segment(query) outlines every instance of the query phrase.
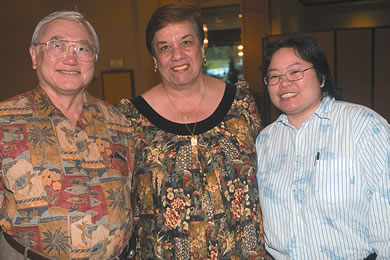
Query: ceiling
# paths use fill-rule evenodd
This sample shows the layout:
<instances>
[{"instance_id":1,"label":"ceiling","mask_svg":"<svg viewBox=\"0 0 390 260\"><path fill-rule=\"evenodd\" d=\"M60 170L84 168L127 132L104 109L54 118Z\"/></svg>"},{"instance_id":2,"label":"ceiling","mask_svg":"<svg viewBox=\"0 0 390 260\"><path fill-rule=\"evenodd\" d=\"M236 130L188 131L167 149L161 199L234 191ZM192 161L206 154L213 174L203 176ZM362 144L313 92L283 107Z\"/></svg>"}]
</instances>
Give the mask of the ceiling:
<instances>
[{"instance_id":1,"label":"ceiling","mask_svg":"<svg viewBox=\"0 0 390 260\"><path fill-rule=\"evenodd\" d=\"M333 4L347 3L354 2L364 2L373 1L371 0L299 0L302 4L306 6L313 5Z\"/></svg>"}]
</instances>

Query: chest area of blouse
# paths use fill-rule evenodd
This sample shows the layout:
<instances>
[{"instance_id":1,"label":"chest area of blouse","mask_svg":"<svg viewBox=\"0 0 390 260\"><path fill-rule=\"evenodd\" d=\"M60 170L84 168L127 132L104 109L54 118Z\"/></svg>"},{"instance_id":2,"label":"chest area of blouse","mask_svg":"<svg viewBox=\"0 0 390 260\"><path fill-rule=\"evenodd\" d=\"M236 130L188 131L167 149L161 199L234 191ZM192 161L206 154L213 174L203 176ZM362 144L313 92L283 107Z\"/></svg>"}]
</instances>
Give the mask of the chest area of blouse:
<instances>
[{"instance_id":1,"label":"chest area of blouse","mask_svg":"<svg viewBox=\"0 0 390 260\"><path fill-rule=\"evenodd\" d=\"M262 145L267 148L267 153L261 153L258 166L258 181L261 188L261 197L266 198L274 203L286 204L293 201L302 205L311 201L318 201L322 203L341 206L346 205L351 206L357 201L356 197L367 195L367 187L359 165L357 148L352 135L349 131L342 132L334 129L325 121L310 128L300 130L281 128L275 133L266 137L267 141Z\"/></svg>"}]
</instances>

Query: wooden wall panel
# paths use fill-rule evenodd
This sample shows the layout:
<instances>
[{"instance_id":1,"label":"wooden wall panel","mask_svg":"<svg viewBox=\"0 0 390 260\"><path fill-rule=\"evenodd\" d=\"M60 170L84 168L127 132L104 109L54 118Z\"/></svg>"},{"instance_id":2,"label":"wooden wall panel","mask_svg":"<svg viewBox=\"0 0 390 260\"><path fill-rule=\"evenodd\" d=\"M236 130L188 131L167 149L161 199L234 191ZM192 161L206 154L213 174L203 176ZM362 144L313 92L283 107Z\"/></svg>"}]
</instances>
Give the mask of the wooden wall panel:
<instances>
[{"instance_id":1,"label":"wooden wall panel","mask_svg":"<svg viewBox=\"0 0 390 260\"><path fill-rule=\"evenodd\" d=\"M262 39L267 35L268 21L268 17L267 0L241 0L241 9L243 17L242 19L241 36L244 48L243 67L243 73L244 77L249 83L251 92L253 94L259 109L261 115L264 119L266 112L265 95L264 90L262 66L263 56Z\"/></svg>"},{"instance_id":2,"label":"wooden wall panel","mask_svg":"<svg viewBox=\"0 0 390 260\"><path fill-rule=\"evenodd\" d=\"M372 70L372 29L358 29L356 30L341 30L336 32L337 50L336 54L337 62L337 86L343 90L345 101L356 103L371 107Z\"/></svg>"},{"instance_id":3,"label":"wooden wall panel","mask_svg":"<svg viewBox=\"0 0 390 260\"><path fill-rule=\"evenodd\" d=\"M328 61L331 71L333 77L335 77L335 42L334 31L324 31L322 32L316 32L310 33L313 37L319 44L324 51L328 59Z\"/></svg>"},{"instance_id":4,"label":"wooden wall panel","mask_svg":"<svg viewBox=\"0 0 390 260\"><path fill-rule=\"evenodd\" d=\"M389 72L390 50L390 28L375 29L375 44L374 67L374 77L375 75L374 88L373 92L374 94L374 109L383 116L390 122L390 95Z\"/></svg>"}]
</instances>

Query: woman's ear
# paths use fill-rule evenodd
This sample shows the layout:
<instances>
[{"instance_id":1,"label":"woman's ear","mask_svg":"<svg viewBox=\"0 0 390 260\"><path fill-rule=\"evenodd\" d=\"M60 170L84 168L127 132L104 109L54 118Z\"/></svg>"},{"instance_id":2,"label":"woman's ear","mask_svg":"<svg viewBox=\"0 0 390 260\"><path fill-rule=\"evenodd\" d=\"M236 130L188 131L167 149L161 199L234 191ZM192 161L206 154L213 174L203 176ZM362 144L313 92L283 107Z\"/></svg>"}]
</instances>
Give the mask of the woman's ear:
<instances>
[{"instance_id":1,"label":"woman's ear","mask_svg":"<svg viewBox=\"0 0 390 260\"><path fill-rule=\"evenodd\" d=\"M154 65L154 70L157 71L158 67L156 58L153 56L152 57Z\"/></svg>"},{"instance_id":2,"label":"woman's ear","mask_svg":"<svg viewBox=\"0 0 390 260\"><path fill-rule=\"evenodd\" d=\"M321 76L322 80L320 86L320 88L323 88L325 84L325 79L327 78L323 75Z\"/></svg>"}]
</instances>

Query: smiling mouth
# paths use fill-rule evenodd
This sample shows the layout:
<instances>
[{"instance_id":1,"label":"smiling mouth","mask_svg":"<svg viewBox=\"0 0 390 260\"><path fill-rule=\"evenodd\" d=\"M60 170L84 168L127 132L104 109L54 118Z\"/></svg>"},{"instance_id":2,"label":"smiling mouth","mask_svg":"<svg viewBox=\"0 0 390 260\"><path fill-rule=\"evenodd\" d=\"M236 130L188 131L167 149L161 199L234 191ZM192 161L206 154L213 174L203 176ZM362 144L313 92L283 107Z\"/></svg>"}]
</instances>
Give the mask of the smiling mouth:
<instances>
[{"instance_id":1,"label":"smiling mouth","mask_svg":"<svg viewBox=\"0 0 390 260\"><path fill-rule=\"evenodd\" d=\"M58 70L56 71L64 74L72 75L79 74L81 73L78 71L72 71L62 70Z\"/></svg>"},{"instance_id":2,"label":"smiling mouth","mask_svg":"<svg viewBox=\"0 0 390 260\"><path fill-rule=\"evenodd\" d=\"M288 98L293 97L299 94L296 92L289 92L291 93L286 93L281 95L281 98Z\"/></svg>"},{"instance_id":3,"label":"smiling mouth","mask_svg":"<svg viewBox=\"0 0 390 260\"><path fill-rule=\"evenodd\" d=\"M185 71L187 68L188 70L189 65L185 65L187 64L176 67L173 67L172 70L176 72Z\"/></svg>"}]
</instances>

